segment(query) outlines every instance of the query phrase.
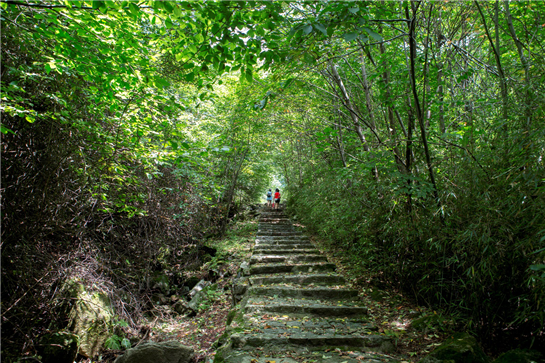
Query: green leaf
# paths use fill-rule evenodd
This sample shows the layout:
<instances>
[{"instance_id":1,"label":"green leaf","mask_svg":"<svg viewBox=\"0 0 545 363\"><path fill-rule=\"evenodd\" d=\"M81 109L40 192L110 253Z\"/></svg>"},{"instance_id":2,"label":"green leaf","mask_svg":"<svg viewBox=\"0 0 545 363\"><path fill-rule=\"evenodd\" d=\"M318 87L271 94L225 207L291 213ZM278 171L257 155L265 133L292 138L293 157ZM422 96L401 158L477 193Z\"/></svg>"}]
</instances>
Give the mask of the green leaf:
<instances>
[{"instance_id":1,"label":"green leaf","mask_svg":"<svg viewBox=\"0 0 545 363\"><path fill-rule=\"evenodd\" d=\"M164 1L163 4L164 9L168 12L170 13L173 12L174 8L171 3L171 2L168 1Z\"/></svg>"},{"instance_id":2,"label":"green leaf","mask_svg":"<svg viewBox=\"0 0 545 363\"><path fill-rule=\"evenodd\" d=\"M4 134L10 133L15 134L13 131L1 124L0 125L0 132Z\"/></svg>"},{"instance_id":3,"label":"green leaf","mask_svg":"<svg viewBox=\"0 0 545 363\"><path fill-rule=\"evenodd\" d=\"M24 118L30 123L34 123L35 121L35 117L31 115L28 115Z\"/></svg>"},{"instance_id":4,"label":"green leaf","mask_svg":"<svg viewBox=\"0 0 545 363\"><path fill-rule=\"evenodd\" d=\"M170 83L166 80L160 77L156 76L155 78L154 76L154 84L157 86L163 87L167 87L170 86Z\"/></svg>"},{"instance_id":5,"label":"green leaf","mask_svg":"<svg viewBox=\"0 0 545 363\"><path fill-rule=\"evenodd\" d=\"M303 29L303 33L306 35L310 33L313 29L312 25L309 24L309 25L304 26Z\"/></svg>"},{"instance_id":6,"label":"green leaf","mask_svg":"<svg viewBox=\"0 0 545 363\"><path fill-rule=\"evenodd\" d=\"M246 71L246 79L250 82L254 81L253 80L253 73L251 68L247 68Z\"/></svg>"},{"instance_id":7,"label":"green leaf","mask_svg":"<svg viewBox=\"0 0 545 363\"><path fill-rule=\"evenodd\" d=\"M121 346L125 348L126 349L132 348L131 347L131 343L129 339L125 338L123 338L121 342Z\"/></svg>"},{"instance_id":8,"label":"green leaf","mask_svg":"<svg viewBox=\"0 0 545 363\"><path fill-rule=\"evenodd\" d=\"M314 27L317 29L321 32L326 36L328 36L328 34L327 30L322 24L316 23L315 22Z\"/></svg>"},{"instance_id":9,"label":"green leaf","mask_svg":"<svg viewBox=\"0 0 545 363\"><path fill-rule=\"evenodd\" d=\"M97 9L101 8L105 6L104 1L94 0L92 2L92 7L93 9Z\"/></svg>"},{"instance_id":10,"label":"green leaf","mask_svg":"<svg viewBox=\"0 0 545 363\"><path fill-rule=\"evenodd\" d=\"M129 12L134 16L132 17L136 19L136 16L138 16L140 10L138 6L138 5L133 2L130 2L129 5Z\"/></svg>"},{"instance_id":11,"label":"green leaf","mask_svg":"<svg viewBox=\"0 0 545 363\"><path fill-rule=\"evenodd\" d=\"M359 11L359 7L353 7L348 9L350 12L354 14L358 12Z\"/></svg>"},{"instance_id":12,"label":"green leaf","mask_svg":"<svg viewBox=\"0 0 545 363\"><path fill-rule=\"evenodd\" d=\"M186 81L190 82L194 81L195 77L195 75L192 71L191 73L188 73L185 77Z\"/></svg>"},{"instance_id":13,"label":"green leaf","mask_svg":"<svg viewBox=\"0 0 545 363\"><path fill-rule=\"evenodd\" d=\"M366 27L362 28L374 39L377 41L382 41L383 39L379 34Z\"/></svg>"},{"instance_id":14,"label":"green leaf","mask_svg":"<svg viewBox=\"0 0 545 363\"><path fill-rule=\"evenodd\" d=\"M304 54L304 59L305 63L310 64L310 65L314 64L316 60L315 59L311 54L307 53Z\"/></svg>"},{"instance_id":15,"label":"green leaf","mask_svg":"<svg viewBox=\"0 0 545 363\"><path fill-rule=\"evenodd\" d=\"M282 87L285 89L289 87L290 85L294 80L294 78L291 78L289 79L284 82L283 83Z\"/></svg>"},{"instance_id":16,"label":"green leaf","mask_svg":"<svg viewBox=\"0 0 545 363\"><path fill-rule=\"evenodd\" d=\"M356 33L347 33L343 35L343 38L347 41L349 42L357 38L358 36L358 34Z\"/></svg>"}]
</instances>

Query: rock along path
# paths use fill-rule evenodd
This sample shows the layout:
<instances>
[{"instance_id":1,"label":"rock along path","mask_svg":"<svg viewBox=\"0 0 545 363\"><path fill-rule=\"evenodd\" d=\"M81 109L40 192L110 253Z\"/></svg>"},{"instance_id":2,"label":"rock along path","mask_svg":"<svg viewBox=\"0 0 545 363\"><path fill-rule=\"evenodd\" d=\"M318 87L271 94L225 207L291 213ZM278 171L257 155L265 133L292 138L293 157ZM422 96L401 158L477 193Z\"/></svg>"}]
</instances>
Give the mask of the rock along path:
<instances>
[{"instance_id":1,"label":"rock along path","mask_svg":"<svg viewBox=\"0 0 545 363\"><path fill-rule=\"evenodd\" d=\"M363 362L374 363L399 361L388 354L395 350L390 337L376 334L377 328L368 323L367 308L363 306L356 290L347 287L344 278L335 272L335 265L327 262L306 236L295 230L283 211L265 208L261 214L252 257L249 263L249 275L245 283L247 287L238 312L228 327L229 341L217 352L214 362L245 363L277 363L318 362L341 363Z\"/></svg>"}]
</instances>

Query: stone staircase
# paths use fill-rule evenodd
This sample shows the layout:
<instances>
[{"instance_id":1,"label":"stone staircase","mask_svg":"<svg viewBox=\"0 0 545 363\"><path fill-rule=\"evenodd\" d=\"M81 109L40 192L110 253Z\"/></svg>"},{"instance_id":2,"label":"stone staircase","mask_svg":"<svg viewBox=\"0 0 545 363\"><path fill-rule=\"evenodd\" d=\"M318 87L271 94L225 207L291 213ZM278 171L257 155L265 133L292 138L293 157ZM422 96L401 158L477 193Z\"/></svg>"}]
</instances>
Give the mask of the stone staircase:
<instances>
[{"instance_id":1,"label":"stone staircase","mask_svg":"<svg viewBox=\"0 0 545 363\"><path fill-rule=\"evenodd\" d=\"M235 316L228 319L227 343L217 351L214 362L245 363L277 363L318 362L341 363L364 362L373 363L398 361L388 355L395 349L389 337L376 334L377 329L367 322L367 308L361 304L357 291L346 286L344 278L335 272L336 266L328 261L313 245L307 237L296 231L282 210L264 208L261 213L253 253L244 277L238 282L244 284L245 293Z\"/></svg>"}]
</instances>

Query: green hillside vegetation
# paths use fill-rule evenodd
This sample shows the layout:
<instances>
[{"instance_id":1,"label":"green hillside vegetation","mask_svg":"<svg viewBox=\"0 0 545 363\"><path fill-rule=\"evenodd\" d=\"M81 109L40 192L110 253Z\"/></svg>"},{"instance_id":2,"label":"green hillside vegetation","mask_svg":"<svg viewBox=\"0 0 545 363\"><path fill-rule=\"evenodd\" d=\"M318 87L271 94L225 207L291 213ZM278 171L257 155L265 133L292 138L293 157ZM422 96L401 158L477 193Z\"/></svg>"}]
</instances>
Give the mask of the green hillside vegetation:
<instances>
[{"instance_id":1,"label":"green hillside vegetation","mask_svg":"<svg viewBox=\"0 0 545 363\"><path fill-rule=\"evenodd\" d=\"M207 261L208 240L220 238L249 205L263 203L266 189L280 187L288 213L332 250L344 251L345 257L377 287L389 286L422 305L456 317L461 327L474 333L486 348L496 353L513 347L545 349L545 6L543 2L519 1L438 2L434 1L315 2L291 1L57 1L1 0L1 203L2 356L7 362L36 353L38 339L47 331L68 327L71 298L65 287L75 281L90 291L107 294L117 318L136 336L144 320L154 315L152 297L162 275L170 285L183 286Z\"/></svg>"}]
</instances>

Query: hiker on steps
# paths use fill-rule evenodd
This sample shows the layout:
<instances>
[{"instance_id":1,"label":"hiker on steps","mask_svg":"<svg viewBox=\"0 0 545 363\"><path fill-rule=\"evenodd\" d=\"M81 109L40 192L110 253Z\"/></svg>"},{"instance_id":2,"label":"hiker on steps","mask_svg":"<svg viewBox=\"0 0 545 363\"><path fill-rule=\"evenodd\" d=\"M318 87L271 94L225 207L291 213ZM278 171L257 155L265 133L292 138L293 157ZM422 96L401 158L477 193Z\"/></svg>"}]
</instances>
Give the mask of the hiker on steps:
<instances>
[{"instance_id":1,"label":"hiker on steps","mask_svg":"<svg viewBox=\"0 0 545 363\"><path fill-rule=\"evenodd\" d=\"M275 201L274 205L274 209L278 209L279 208L280 200L280 193L278 188L276 188L274 196L274 201Z\"/></svg>"},{"instance_id":2,"label":"hiker on steps","mask_svg":"<svg viewBox=\"0 0 545 363\"><path fill-rule=\"evenodd\" d=\"M266 195L267 197L267 206L270 207L272 206L272 191L273 190L269 189Z\"/></svg>"}]
</instances>

